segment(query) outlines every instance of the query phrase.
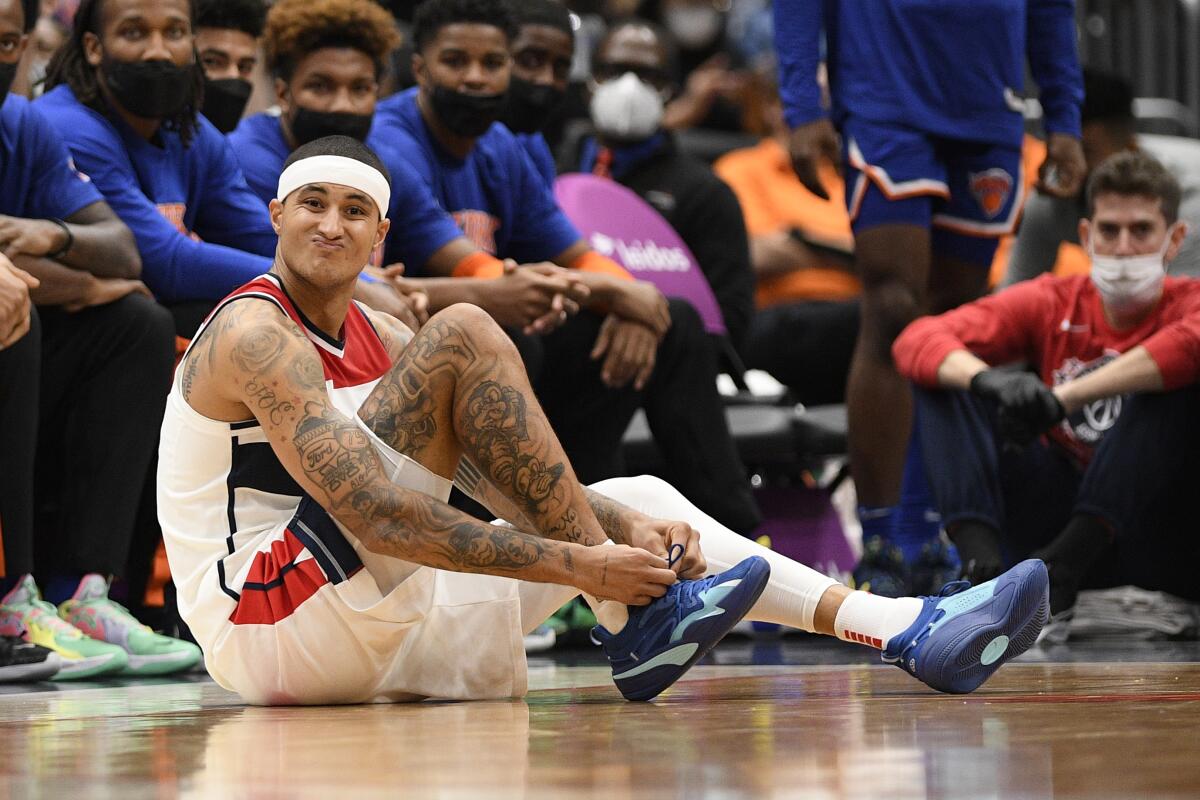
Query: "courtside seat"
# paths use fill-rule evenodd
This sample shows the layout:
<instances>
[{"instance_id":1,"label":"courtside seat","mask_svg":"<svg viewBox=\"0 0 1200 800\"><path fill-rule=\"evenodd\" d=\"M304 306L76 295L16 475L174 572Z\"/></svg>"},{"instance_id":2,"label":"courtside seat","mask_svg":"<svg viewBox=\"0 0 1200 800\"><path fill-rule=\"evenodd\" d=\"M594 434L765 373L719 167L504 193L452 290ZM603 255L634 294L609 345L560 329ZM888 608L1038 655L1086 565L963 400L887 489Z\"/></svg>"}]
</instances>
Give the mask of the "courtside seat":
<instances>
[{"instance_id":1,"label":"courtside seat","mask_svg":"<svg viewBox=\"0 0 1200 800\"><path fill-rule=\"evenodd\" d=\"M773 471L797 472L816 461L846 453L846 410L842 405L807 408L803 406L750 405L727 405L726 414L733 440L743 461L752 472ZM644 414L638 410L623 438L623 451L627 469L632 474L661 472L664 466L662 456L654 442Z\"/></svg>"}]
</instances>

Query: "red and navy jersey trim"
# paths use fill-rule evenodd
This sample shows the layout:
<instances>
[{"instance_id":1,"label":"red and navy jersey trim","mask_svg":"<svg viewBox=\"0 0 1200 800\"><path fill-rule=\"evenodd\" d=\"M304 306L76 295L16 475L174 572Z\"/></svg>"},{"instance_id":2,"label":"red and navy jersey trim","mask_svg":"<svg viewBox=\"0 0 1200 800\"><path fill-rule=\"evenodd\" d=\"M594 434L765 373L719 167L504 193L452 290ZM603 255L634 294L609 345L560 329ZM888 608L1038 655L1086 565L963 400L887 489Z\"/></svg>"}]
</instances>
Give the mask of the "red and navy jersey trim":
<instances>
[{"instance_id":1,"label":"red and navy jersey trim","mask_svg":"<svg viewBox=\"0 0 1200 800\"><path fill-rule=\"evenodd\" d=\"M270 550L256 552L230 620L235 624L274 624L288 617L304 602L326 584L339 584L356 574L363 566L357 554L325 510L309 497L305 496L281 538L272 542ZM311 559L297 560L305 549L312 555ZM222 589L229 592L224 585L222 572Z\"/></svg>"}]
</instances>

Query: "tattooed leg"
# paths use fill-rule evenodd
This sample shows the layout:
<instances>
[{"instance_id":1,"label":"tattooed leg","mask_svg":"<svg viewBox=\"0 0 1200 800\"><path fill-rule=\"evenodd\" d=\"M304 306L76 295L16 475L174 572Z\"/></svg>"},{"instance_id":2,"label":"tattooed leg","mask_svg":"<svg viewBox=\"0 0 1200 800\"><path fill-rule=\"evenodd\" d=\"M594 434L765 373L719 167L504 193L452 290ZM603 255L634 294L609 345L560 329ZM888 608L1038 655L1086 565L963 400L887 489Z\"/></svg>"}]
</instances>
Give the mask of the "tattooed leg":
<instances>
[{"instance_id":1,"label":"tattooed leg","mask_svg":"<svg viewBox=\"0 0 1200 800\"><path fill-rule=\"evenodd\" d=\"M360 409L359 416L385 443L445 477L453 473L461 488L475 496L491 494L493 499L503 498L504 516L549 538L592 545L604 543L606 537L558 441L535 398L516 348L490 317L476 306L454 305L434 316L419 332Z\"/></svg>"}]
</instances>

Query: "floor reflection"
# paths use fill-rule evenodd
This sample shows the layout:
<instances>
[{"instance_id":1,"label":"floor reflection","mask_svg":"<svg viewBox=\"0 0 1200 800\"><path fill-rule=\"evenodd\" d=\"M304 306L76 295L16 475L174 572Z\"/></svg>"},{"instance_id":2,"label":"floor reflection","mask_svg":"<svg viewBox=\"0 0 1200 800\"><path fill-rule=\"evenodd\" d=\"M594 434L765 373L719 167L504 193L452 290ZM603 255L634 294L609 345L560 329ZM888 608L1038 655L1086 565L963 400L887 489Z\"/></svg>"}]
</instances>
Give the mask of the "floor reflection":
<instances>
[{"instance_id":1,"label":"floor reflection","mask_svg":"<svg viewBox=\"0 0 1200 800\"><path fill-rule=\"evenodd\" d=\"M0 698L0 741L7 756L0 764L0 797L367 797L380 796L549 798L599 796L612 799L656 797L949 798L1196 796L1200 783L1200 664L1026 664L1006 668L981 692L965 697L932 695L898 670L867 665L795 667L707 666L653 704L620 701L603 667L542 664L531 672L532 694L524 701L309 708L247 708L211 682L98 688Z\"/></svg>"}]
</instances>

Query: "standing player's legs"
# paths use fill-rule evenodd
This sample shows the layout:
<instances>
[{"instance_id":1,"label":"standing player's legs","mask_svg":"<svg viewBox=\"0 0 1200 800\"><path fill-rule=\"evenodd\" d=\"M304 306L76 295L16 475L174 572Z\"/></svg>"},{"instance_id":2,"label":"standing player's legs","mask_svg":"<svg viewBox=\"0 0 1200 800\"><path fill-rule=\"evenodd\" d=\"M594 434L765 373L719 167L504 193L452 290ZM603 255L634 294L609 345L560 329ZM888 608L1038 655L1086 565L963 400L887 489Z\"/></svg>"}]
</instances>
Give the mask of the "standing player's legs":
<instances>
[{"instance_id":1,"label":"standing player's legs","mask_svg":"<svg viewBox=\"0 0 1200 800\"><path fill-rule=\"evenodd\" d=\"M908 383L897 374L890 351L894 340L909 322L928 310L927 289L931 258L930 228L935 201L949 196L944 167L937 159L932 140L920 132L898 126L886 126L850 118L842 128L846 147L847 200L856 242L856 263L864 287L859 332L847 382L849 455L859 503L864 542L890 540L910 433L912 401ZM890 594L907 592L903 576L896 576ZM868 579L876 592L885 590L861 573L858 580Z\"/></svg>"}]
</instances>

